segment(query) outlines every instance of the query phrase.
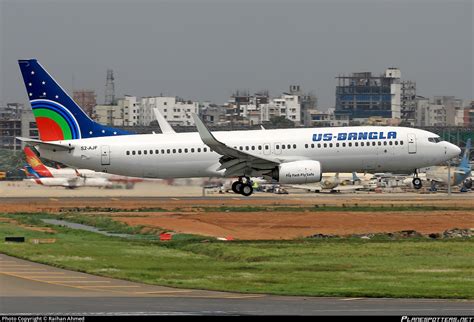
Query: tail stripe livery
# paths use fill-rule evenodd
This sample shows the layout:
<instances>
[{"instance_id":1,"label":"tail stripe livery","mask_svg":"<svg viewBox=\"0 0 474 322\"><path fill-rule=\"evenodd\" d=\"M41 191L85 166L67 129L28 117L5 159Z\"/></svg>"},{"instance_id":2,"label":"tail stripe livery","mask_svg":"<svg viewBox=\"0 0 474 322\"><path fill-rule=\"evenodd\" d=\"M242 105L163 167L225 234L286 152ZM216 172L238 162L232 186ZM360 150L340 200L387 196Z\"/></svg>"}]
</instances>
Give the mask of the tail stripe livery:
<instances>
[{"instance_id":1,"label":"tail stripe livery","mask_svg":"<svg viewBox=\"0 0 474 322\"><path fill-rule=\"evenodd\" d=\"M19 64L27 92L37 124L41 141L71 140L85 138L122 135L128 135L133 133L101 125L93 121L89 117L71 98L37 61L35 58L28 60L19 60Z\"/></svg>"},{"instance_id":2,"label":"tail stripe livery","mask_svg":"<svg viewBox=\"0 0 474 322\"><path fill-rule=\"evenodd\" d=\"M48 141L53 140L68 140L81 138L81 134L79 126L75 118L64 106L49 100L32 100L31 104L38 128L49 128L49 131L43 135L42 140Z\"/></svg>"},{"instance_id":3,"label":"tail stripe livery","mask_svg":"<svg viewBox=\"0 0 474 322\"><path fill-rule=\"evenodd\" d=\"M26 155L26 160L31 169L35 170L35 172L41 174L41 176L46 177L53 177L52 173L49 170L38 157L31 149L30 147L26 146L24 149L25 157Z\"/></svg>"},{"instance_id":4,"label":"tail stripe livery","mask_svg":"<svg viewBox=\"0 0 474 322\"><path fill-rule=\"evenodd\" d=\"M470 156L471 142L471 138L468 138L468 139L466 142L465 150L463 156L462 161L461 159L460 167L465 168L465 169L470 168Z\"/></svg>"}]
</instances>

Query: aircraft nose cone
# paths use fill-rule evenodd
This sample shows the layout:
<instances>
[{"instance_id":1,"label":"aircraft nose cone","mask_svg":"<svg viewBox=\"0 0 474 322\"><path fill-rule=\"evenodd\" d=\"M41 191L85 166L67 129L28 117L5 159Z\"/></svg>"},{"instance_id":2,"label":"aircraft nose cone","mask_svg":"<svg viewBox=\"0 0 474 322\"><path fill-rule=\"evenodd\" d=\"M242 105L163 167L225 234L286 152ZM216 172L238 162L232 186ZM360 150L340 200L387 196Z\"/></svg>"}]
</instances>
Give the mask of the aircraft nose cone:
<instances>
[{"instance_id":1,"label":"aircraft nose cone","mask_svg":"<svg viewBox=\"0 0 474 322\"><path fill-rule=\"evenodd\" d=\"M452 157L455 157L459 155L461 153L461 149L457 146L453 144L449 144L447 153Z\"/></svg>"}]
</instances>

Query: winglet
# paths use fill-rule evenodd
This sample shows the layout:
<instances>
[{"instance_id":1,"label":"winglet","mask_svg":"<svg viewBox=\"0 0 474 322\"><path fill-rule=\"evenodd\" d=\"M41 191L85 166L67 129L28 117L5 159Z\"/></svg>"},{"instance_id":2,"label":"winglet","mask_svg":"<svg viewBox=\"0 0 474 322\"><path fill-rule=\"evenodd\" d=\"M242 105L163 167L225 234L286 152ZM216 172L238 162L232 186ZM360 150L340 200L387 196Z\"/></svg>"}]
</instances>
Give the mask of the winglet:
<instances>
[{"instance_id":1,"label":"winglet","mask_svg":"<svg viewBox=\"0 0 474 322\"><path fill-rule=\"evenodd\" d=\"M159 110L158 108L153 108L153 111L155 115L155 117L159 124L159 126L163 134L172 134L176 133L174 130L163 116Z\"/></svg>"},{"instance_id":2,"label":"winglet","mask_svg":"<svg viewBox=\"0 0 474 322\"><path fill-rule=\"evenodd\" d=\"M202 140L204 144L208 145L211 148L215 147L214 146L222 144L222 143L217 140L212 134L210 131L202 121L197 114L193 113L192 112L192 116L195 122L195 124Z\"/></svg>"}]
</instances>

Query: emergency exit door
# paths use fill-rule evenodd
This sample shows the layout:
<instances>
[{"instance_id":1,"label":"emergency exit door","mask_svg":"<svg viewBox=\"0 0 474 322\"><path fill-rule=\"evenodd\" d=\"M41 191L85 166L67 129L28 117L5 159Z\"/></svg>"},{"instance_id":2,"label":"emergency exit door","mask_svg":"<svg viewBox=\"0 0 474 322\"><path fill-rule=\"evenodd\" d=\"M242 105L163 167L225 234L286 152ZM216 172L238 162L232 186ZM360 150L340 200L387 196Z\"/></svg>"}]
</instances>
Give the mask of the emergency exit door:
<instances>
[{"instance_id":1,"label":"emergency exit door","mask_svg":"<svg viewBox=\"0 0 474 322\"><path fill-rule=\"evenodd\" d=\"M101 146L101 164L104 165L110 165L110 151L109 146Z\"/></svg>"},{"instance_id":2,"label":"emergency exit door","mask_svg":"<svg viewBox=\"0 0 474 322\"><path fill-rule=\"evenodd\" d=\"M416 139L416 135L414 134L408 134L408 153L413 154L417 152Z\"/></svg>"}]
</instances>

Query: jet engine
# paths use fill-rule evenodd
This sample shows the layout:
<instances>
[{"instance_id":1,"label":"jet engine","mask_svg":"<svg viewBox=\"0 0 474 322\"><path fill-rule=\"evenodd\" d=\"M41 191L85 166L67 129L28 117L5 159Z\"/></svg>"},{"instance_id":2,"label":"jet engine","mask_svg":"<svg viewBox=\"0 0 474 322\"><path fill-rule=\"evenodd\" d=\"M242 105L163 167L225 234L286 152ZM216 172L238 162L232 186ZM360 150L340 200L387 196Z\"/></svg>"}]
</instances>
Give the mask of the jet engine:
<instances>
[{"instance_id":1,"label":"jet engine","mask_svg":"<svg viewBox=\"0 0 474 322\"><path fill-rule=\"evenodd\" d=\"M304 160L300 161L296 161L280 164L277 168L272 171L272 178L283 184L301 184L312 183L321 181L322 175L321 166L320 162L311 160Z\"/></svg>"}]
</instances>

